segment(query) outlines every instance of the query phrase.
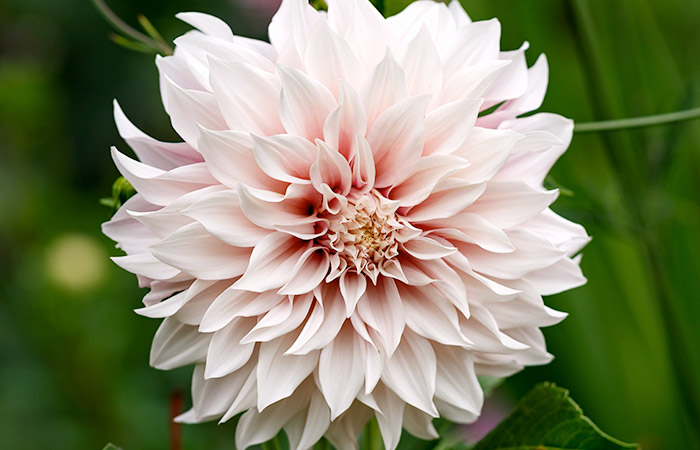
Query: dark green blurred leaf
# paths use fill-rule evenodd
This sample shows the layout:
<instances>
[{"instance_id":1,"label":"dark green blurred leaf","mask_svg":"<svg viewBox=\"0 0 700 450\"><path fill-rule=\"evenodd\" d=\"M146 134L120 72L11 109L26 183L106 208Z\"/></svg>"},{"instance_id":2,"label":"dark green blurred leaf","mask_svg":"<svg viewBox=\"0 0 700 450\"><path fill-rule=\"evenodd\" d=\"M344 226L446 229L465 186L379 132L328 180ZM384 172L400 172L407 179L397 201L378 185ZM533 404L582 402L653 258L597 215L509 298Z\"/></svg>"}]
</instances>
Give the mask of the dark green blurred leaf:
<instances>
[{"instance_id":1,"label":"dark green blurred leaf","mask_svg":"<svg viewBox=\"0 0 700 450\"><path fill-rule=\"evenodd\" d=\"M383 0L384 11L383 12L384 16L387 17L394 15L400 12L404 9L410 4L416 0Z\"/></svg>"},{"instance_id":2,"label":"dark green blurred leaf","mask_svg":"<svg viewBox=\"0 0 700 450\"><path fill-rule=\"evenodd\" d=\"M583 414L582 410L569 396L569 392L550 383L544 383L537 386L525 397L520 402L512 413L504 421L477 444L474 450L608 450L639 448L636 444L623 443L605 434Z\"/></svg>"}]
</instances>

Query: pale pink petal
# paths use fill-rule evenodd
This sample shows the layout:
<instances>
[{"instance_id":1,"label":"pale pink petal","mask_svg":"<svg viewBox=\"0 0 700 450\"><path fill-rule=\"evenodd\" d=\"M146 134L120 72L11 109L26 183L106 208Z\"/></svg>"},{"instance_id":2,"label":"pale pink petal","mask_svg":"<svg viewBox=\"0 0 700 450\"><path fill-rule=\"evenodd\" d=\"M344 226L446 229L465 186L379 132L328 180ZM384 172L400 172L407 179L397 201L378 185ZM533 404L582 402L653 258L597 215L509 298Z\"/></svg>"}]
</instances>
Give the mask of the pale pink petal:
<instances>
[{"instance_id":1,"label":"pale pink petal","mask_svg":"<svg viewBox=\"0 0 700 450\"><path fill-rule=\"evenodd\" d=\"M167 143L156 140L145 134L131 123L125 115L116 100L114 102L114 118L120 135L132 149L136 154L141 162L164 170L169 170L179 166L203 162L202 156L195 150L186 143Z\"/></svg>"},{"instance_id":2,"label":"pale pink petal","mask_svg":"<svg viewBox=\"0 0 700 450\"><path fill-rule=\"evenodd\" d=\"M339 81L344 80L352 86L357 86L360 80L362 67L349 43L341 38L336 32L332 30L326 20L317 20L309 35L309 39L305 54L303 56L307 74L315 79L321 81L337 98L339 91Z\"/></svg>"},{"instance_id":3,"label":"pale pink petal","mask_svg":"<svg viewBox=\"0 0 700 450\"><path fill-rule=\"evenodd\" d=\"M487 186L485 183L475 184L456 178L449 178L439 183L427 198L421 203L410 208L406 214L407 218L415 223L439 219L447 218L458 214L474 203L484 193Z\"/></svg>"},{"instance_id":4,"label":"pale pink petal","mask_svg":"<svg viewBox=\"0 0 700 450\"><path fill-rule=\"evenodd\" d=\"M273 308L269 310L251 330L241 339L241 343L266 342L280 337L294 330L301 325L308 315L314 299L313 294L305 294L307 295L289 297L288 301L283 301Z\"/></svg>"},{"instance_id":5,"label":"pale pink petal","mask_svg":"<svg viewBox=\"0 0 700 450\"><path fill-rule=\"evenodd\" d=\"M443 154L451 154L456 152L467 140L471 134L482 103L482 99L464 99L445 104L427 114L425 120L425 132L424 155Z\"/></svg>"},{"instance_id":6,"label":"pale pink petal","mask_svg":"<svg viewBox=\"0 0 700 450\"><path fill-rule=\"evenodd\" d=\"M205 313L199 326L199 330L204 333L209 333L217 331L228 325L231 321L237 317L253 317L264 313L272 309L284 301L287 297L278 295L275 291L269 291L261 293L240 290L233 288L229 288L215 299Z\"/></svg>"},{"instance_id":7,"label":"pale pink petal","mask_svg":"<svg viewBox=\"0 0 700 450\"><path fill-rule=\"evenodd\" d=\"M216 96L208 92L183 88L179 86L165 74L161 68L161 84L164 94L163 99L165 110L169 114L173 128L189 145L196 149L199 132L199 126L214 130L223 130L228 127L219 108Z\"/></svg>"},{"instance_id":8,"label":"pale pink petal","mask_svg":"<svg viewBox=\"0 0 700 450\"><path fill-rule=\"evenodd\" d=\"M209 344L210 336L198 332L196 327L189 326L181 323L173 318L166 318L162 323L156 332L151 349L150 356L150 365L161 370L168 370L187 365L204 361Z\"/></svg>"},{"instance_id":9,"label":"pale pink petal","mask_svg":"<svg viewBox=\"0 0 700 450\"><path fill-rule=\"evenodd\" d=\"M381 338L382 345L387 357L391 356L398 346L405 329L405 315L396 283L392 279L380 278L375 286L369 286L357 305L357 311L364 322L375 330Z\"/></svg>"},{"instance_id":10,"label":"pale pink petal","mask_svg":"<svg viewBox=\"0 0 700 450\"><path fill-rule=\"evenodd\" d=\"M279 67L278 68L282 81L282 90L279 99L279 116L287 133L305 138L312 142L317 138L323 138L323 127L327 117L337 107L337 103L331 91L320 82L296 69Z\"/></svg>"},{"instance_id":11,"label":"pale pink petal","mask_svg":"<svg viewBox=\"0 0 700 450\"><path fill-rule=\"evenodd\" d=\"M324 248L318 247L312 247L304 252L298 259L291 275L290 280L277 292L282 295L298 295L307 293L311 291L321 284L328 273L329 269L329 258L328 253Z\"/></svg>"},{"instance_id":12,"label":"pale pink petal","mask_svg":"<svg viewBox=\"0 0 700 450\"><path fill-rule=\"evenodd\" d=\"M238 194L233 191L223 191L208 195L200 199L181 213L196 220L210 233L217 238L231 245L241 247L253 247L271 232L255 225L246 218L241 209Z\"/></svg>"},{"instance_id":13,"label":"pale pink petal","mask_svg":"<svg viewBox=\"0 0 700 450\"><path fill-rule=\"evenodd\" d=\"M210 81L221 112L230 130L247 132L265 136L281 133L284 129L277 113L277 104L280 94L281 84L278 77L248 64L237 62L231 62L210 58Z\"/></svg>"},{"instance_id":14,"label":"pale pink petal","mask_svg":"<svg viewBox=\"0 0 700 450\"><path fill-rule=\"evenodd\" d=\"M345 157L347 161L351 161L354 156L354 150L353 146L356 134L364 136L366 132L367 124L366 115L359 96L355 90L341 79L339 82L338 107L328 116L324 125L324 141L329 145L334 148Z\"/></svg>"},{"instance_id":15,"label":"pale pink petal","mask_svg":"<svg viewBox=\"0 0 700 450\"><path fill-rule=\"evenodd\" d=\"M414 163L418 161L422 153L424 132L423 125L423 119L429 98L425 95L406 99L395 104L387 109L377 118L368 134L367 138L373 153L377 173L375 183L378 188L387 187L403 177Z\"/></svg>"},{"instance_id":16,"label":"pale pink petal","mask_svg":"<svg viewBox=\"0 0 700 450\"><path fill-rule=\"evenodd\" d=\"M443 79L442 65L438 51L428 29L424 26L418 34L408 45L400 60L400 64L404 71L408 93L412 96L424 94L430 94L436 97L442 87Z\"/></svg>"},{"instance_id":17,"label":"pale pink petal","mask_svg":"<svg viewBox=\"0 0 700 450\"><path fill-rule=\"evenodd\" d=\"M217 239L208 233L204 227L197 223L193 223L182 228L157 244L150 247L154 256L168 265L175 267L195 277L206 280L215 280L232 278L242 274L247 266L250 255L250 249L230 246Z\"/></svg>"},{"instance_id":18,"label":"pale pink petal","mask_svg":"<svg viewBox=\"0 0 700 450\"><path fill-rule=\"evenodd\" d=\"M234 39L233 33L228 25L222 20L214 16L197 12L185 12L176 14L176 17L181 20L198 29L208 35L232 42Z\"/></svg>"},{"instance_id":19,"label":"pale pink petal","mask_svg":"<svg viewBox=\"0 0 700 450\"><path fill-rule=\"evenodd\" d=\"M546 209L558 197L558 190L548 191L537 190L520 181L494 181L489 183L483 194L469 208L469 212L479 215L494 225L501 228L510 228L520 224L536 216Z\"/></svg>"},{"instance_id":20,"label":"pale pink petal","mask_svg":"<svg viewBox=\"0 0 700 450\"><path fill-rule=\"evenodd\" d=\"M349 324L342 328L335 339L326 347L321 350L318 370L319 386L331 411L331 420L335 420L338 416L347 410L350 406L364 384L364 372L355 369L364 363L364 342L353 331Z\"/></svg>"},{"instance_id":21,"label":"pale pink petal","mask_svg":"<svg viewBox=\"0 0 700 450\"><path fill-rule=\"evenodd\" d=\"M277 232L270 234L261 240L254 248L250 257L250 262L242 277L232 286L236 289L242 289L257 292L261 292L282 287L290 278L294 270L296 263L309 247L309 244L284 233Z\"/></svg>"},{"instance_id":22,"label":"pale pink petal","mask_svg":"<svg viewBox=\"0 0 700 450\"><path fill-rule=\"evenodd\" d=\"M316 294L319 301L316 303L309 319L296 340L286 351L285 354L294 355L306 354L323 348L335 339L342 326L346 322L345 310L345 306L336 283L323 286L317 290ZM318 297L322 292L322 297Z\"/></svg>"},{"instance_id":23,"label":"pale pink petal","mask_svg":"<svg viewBox=\"0 0 700 450\"><path fill-rule=\"evenodd\" d=\"M367 281L366 277L355 272L345 271L340 278L339 283L341 294L345 300L346 312L347 317L351 317L355 311L355 307L367 288Z\"/></svg>"},{"instance_id":24,"label":"pale pink petal","mask_svg":"<svg viewBox=\"0 0 700 450\"><path fill-rule=\"evenodd\" d=\"M418 336L411 331L405 330L401 343L393 354L387 359L382 376L382 381L407 403L428 414L437 417L438 413L432 399L436 388L436 359L434 351L428 341Z\"/></svg>"},{"instance_id":25,"label":"pale pink petal","mask_svg":"<svg viewBox=\"0 0 700 450\"><path fill-rule=\"evenodd\" d=\"M435 155L422 158L413 166L402 180L395 183L387 190L387 194L390 199L399 201L402 207L416 205L424 201L430 194L439 182L453 173L470 165L465 159L450 155Z\"/></svg>"},{"instance_id":26,"label":"pale pink petal","mask_svg":"<svg viewBox=\"0 0 700 450\"><path fill-rule=\"evenodd\" d=\"M278 339L260 344L260 353L257 368L258 401L257 405L258 410L262 410L280 400L290 396L304 379L306 379L317 366L319 355L319 351L314 351L301 355L291 355L284 352L293 341L295 336L289 334Z\"/></svg>"},{"instance_id":27,"label":"pale pink petal","mask_svg":"<svg viewBox=\"0 0 700 450\"><path fill-rule=\"evenodd\" d=\"M370 145L364 137L358 134L355 138L354 145L355 151L355 155L352 166L353 180L353 186L359 189L358 194L368 192L373 188L376 177L376 169L372 152Z\"/></svg>"},{"instance_id":28,"label":"pale pink petal","mask_svg":"<svg viewBox=\"0 0 700 450\"><path fill-rule=\"evenodd\" d=\"M206 369L204 373L204 378L207 379L224 377L236 371L245 365L250 359L253 354L254 348L254 343L248 343L244 344L240 342L245 335L255 324L255 319L241 317L233 320L226 326L213 334L208 350L207 355ZM230 407L230 403L218 414L221 415ZM240 381L242 386L243 380Z\"/></svg>"},{"instance_id":29,"label":"pale pink petal","mask_svg":"<svg viewBox=\"0 0 700 450\"><path fill-rule=\"evenodd\" d=\"M473 129L469 137L462 147L456 151L455 155L462 157L471 163L470 167L459 173L460 178L476 183L491 179L503 166L512 152L517 142L522 139L522 135L512 130L491 130L477 127Z\"/></svg>"},{"instance_id":30,"label":"pale pink petal","mask_svg":"<svg viewBox=\"0 0 700 450\"><path fill-rule=\"evenodd\" d=\"M458 313L452 305L446 302L440 301L441 293L433 286L419 287L400 285L399 289L406 314L406 325L417 334L427 339L447 345L453 345L468 348L472 343L460 332Z\"/></svg>"},{"instance_id":31,"label":"pale pink petal","mask_svg":"<svg viewBox=\"0 0 700 450\"><path fill-rule=\"evenodd\" d=\"M346 159L337 151L333 149L323 142L324 141L317 141L318 153L317 159L310 168L310 176L312 184L320 193L321 184L326 184L332 191L344 196L348 194L350 190L352 181L352 174L351 169Z\"/></svg>"},{"instance_id":32,"label":"pale pink petal","mask_svg":"<svg viewBox=\"0 0 700 450\"><path fill-rule=\"evenodd\" d=\"M120 172L143 197L147 201L153 204L165 206L191 191L203 188L216 183L215 179L211 177L204 164L201 163L178 167L169 171L165 171L154 167L143 164L125 156L112 147L112 157Z\"/></svg>"},{"instance_id":33,"label":"pale pink petal","mask_svg":"<svg viewBox=\"0 0 700 450\"><path fill-rule=\"evenodd\" d=\"M232 189L236 189L240 183L259 189L264 189L276 192L284 192L286 184L270 177L261 170L255 158L253 140L248 133L232 131L213 131L202 128L200 131L199 150L204 156L208 168L213 176L223 184Z\"/></svg>"},{"instance_id":34,"label":"pale pink petal","mask_svg":"<svg viewBox=\"0 0 700 450\"><path fill-rule=\"evenodd\" d=\"M269 176L277 180L289 183L305 184L309 182L309 169L316 157L317 151L315 146L305 139L294 136L284 135L278 135L265 138L253 136L255 158L260 168Z\"/></svg>"},{"instance_id":35,"label":"pale pink petal","mask_svg":"<svg viewBox=\"0 0 700 450\"><path fill-rule=\"evenodd\" d=\"M385 57L372 71L363 82L360 90L360 94L367 117L368 127L372 127L376 119L391 106L404 100L408 97L408 91L403 70L394 57L388 48Z\"/></svg>"}]
</instances>

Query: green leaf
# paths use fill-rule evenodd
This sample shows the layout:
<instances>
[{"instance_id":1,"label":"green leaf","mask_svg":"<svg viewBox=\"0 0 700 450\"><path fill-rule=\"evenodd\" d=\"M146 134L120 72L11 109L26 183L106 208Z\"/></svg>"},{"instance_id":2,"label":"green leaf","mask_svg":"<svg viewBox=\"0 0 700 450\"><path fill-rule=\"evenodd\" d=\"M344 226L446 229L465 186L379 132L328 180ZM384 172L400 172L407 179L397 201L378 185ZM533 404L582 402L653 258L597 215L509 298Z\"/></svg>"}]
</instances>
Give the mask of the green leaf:
<instances>
[{"instance_id":1,"label":"green leaf","mask_svg":"<svg viewBox=\"0 0 700 450\"><path fill-rule=\"evenodd\" d=\"M522 399L511 414L474 447L474 450L603 450L638 449L639 445L623 443L609 436L600 430L591 420L584 416L582 410L569 396L569 392L550 383L544 383L535 387L527 396Z\"/></svg>"},{"instance_id":2,"label":"green leaf","mask_svg":"<svg viewBox=\"0 0 700 450\"><path fill-rule=\"evenodd\" d=\"M400 12L404 9L410 4L416 0L384 0L383 3L384 9L383 13L385 17L388 17L396 14Z\"/></svg>"}]
</instances>

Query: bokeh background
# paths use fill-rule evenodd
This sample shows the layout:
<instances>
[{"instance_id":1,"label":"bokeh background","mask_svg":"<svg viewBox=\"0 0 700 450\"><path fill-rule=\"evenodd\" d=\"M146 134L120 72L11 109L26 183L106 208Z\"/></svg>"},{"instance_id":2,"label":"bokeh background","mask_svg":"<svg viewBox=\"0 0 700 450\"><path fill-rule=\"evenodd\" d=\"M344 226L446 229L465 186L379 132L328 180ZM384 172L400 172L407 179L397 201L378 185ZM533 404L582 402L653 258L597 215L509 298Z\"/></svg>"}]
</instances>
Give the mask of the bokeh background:
<instances>
[{"instance_id":1,"label":"bokeh background","mask_svg":"<svg viewBox=\"0 0 700 450\"><path fill-rule=\"evenodd\" d=\"M99 227L112 213L97 200L108 195L117 173L107 152L111 144L126 150L111 120L112 99L117 97L127 114L140 128L161 139L176 139L159 101L154 56L128 51L108 41L109 28L87 0L0 0L0 429L0 449L99 449L110 440L127 450L168 448L169 401L173 392L184 391L187 403L190 368L161 373L147 366L150 340L159 322L134 315L143 294L132 277L107 260L118 253ZM547 299L551 306L571 313L566 322L544 331L556 360L548 366L527 369L499 388L487 407L487 419L495 420L538 381L551 380L568 389L590 417L614 437L642 443L647 450L700 448L700 121L642 130L579 136L552 172L552 183L574 194L561 196L554 208L565 216L584 224L594 239L584 252L583 268L590 281L585 287ZM550 89L543 108L582 121L643 115L700 106L700 2L693 0L463 0L473 19L499 17L503 24L502 48L513 49L528 39L530 62L545 51L551 67ZM216 14L229 22L238 34L265 38L265 25L273 11L263 0L112 0L109 5L130 24L143 12L169 40L188 30L172 16L179 11L196 10ZM184 449L233 449L233 425L205 424L183 428Z\"/></svg>"}]
</instances>

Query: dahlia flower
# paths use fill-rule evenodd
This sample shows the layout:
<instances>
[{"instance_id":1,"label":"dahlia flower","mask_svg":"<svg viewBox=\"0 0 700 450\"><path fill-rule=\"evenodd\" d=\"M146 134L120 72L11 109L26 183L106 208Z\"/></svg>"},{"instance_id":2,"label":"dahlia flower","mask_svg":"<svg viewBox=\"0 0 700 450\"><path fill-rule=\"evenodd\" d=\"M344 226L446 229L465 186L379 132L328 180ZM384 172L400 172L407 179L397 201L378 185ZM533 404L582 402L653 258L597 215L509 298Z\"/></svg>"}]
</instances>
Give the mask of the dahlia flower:
<instances>
[{"instance_id":1,"label":"dahlia flower","mask_svg":"<svg viewBox=\"0 0 700 450\"><path fill-rule=\"evenodd\" d=\"M237 36L220 19L195 12L177 16L197 29L177 38L174 55L157 59L163 104L182 143L162 143L138 131L115 104L117 129L139 160L111 150L118 169L138 191L103 228L127 255L113 258L119 266L137 275L141 286L149 288L139 315L164 319L153 340L150 363L164 370L193 364L192 409L177 418L183 422L226 421L240 413L235 442L240 449L271 439L283 428L293 449L307 449L325 435L338 449L356 449L358 436L370 417L376 417L386 448L395 449L403 428L422 439L437 437L431 419L440 416L463 424L477 419L484 401L477 375L508 376L526 366L550 362L539 327L555 324L566 315L546 307L541 298L585 283L576 254L589 241L584 229L549 210L558 193L543 188L543 178L571 141L573 122L554 114L521 115L540 107L547 85L547 63L543 56L529 69L525 61L526 44L516 51L501 51L499 21L472 22L459 3L415 2L398 15L384 19L367 0L327 0L329 12L317 12L303 0L284 0L269 27L269 43Z\"/></svg>"}]
</instances>

